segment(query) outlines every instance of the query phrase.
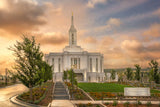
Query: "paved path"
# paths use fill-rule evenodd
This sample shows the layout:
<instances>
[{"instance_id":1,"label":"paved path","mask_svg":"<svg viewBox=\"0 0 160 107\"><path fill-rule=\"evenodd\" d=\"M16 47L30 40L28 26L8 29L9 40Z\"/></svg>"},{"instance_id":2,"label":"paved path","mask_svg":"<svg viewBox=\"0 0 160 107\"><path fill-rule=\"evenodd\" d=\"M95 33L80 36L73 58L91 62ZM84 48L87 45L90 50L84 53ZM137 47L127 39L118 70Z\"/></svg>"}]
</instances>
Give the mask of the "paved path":
<instances>
[{"instance_id":1,"label":"paved path","mask_svg":"<svg viewBox=\"0 0 160 107\"><path fill-rule=\"evenodd\" d=\"M58 82L56 82L55 86L53 99L56 100L69 100L69 96L63 84L64 83Z\"/></svg>"},{"instance_id":2,"label":"paved path","mask_svg":"<svg viewBox=\"0 0 160 107\"><path fill-rule=\"evenodd\" d=\"M51 107L74 107L74 105L69 101L71 100L53 100L51 104Z\"/></svg>"},{"instance_id":3,"label":"paved path","mask_svg":"<svg viewBox=\"0 0 160 107\"><path fill-rule=\"evenodd\" d=\"M115 102L114 101L110 101L104 100L106 101L99 100L101 101L90 101L84 100L86 101L82 100L76 100L78 101L74 100L71 100L71 103L76 104L89 104L87 103L96 104L101 104L106 102L111 103ZM122 104L126 102L135 103L137 102L135 101L129 101L125 100L127 101L118 101L118 103ZM152 104L160 104L160 101L151 101ZM139 101L143 104L145 104L149 101Z\"/></svg>"},{"instance_id":4,"label":"paved path","mask_svg":"<svg viewBox=\"0 0 160 107\"><path fill-rule=\"evenodd\" d=\"M17 84L9 86L2 88L0 88L0 107L19 107L19 106L12 103L11 103L9 98L17 94L23 93L24 91L28 91L28 88L21 84Z\"/></svg>"}]
</instances>

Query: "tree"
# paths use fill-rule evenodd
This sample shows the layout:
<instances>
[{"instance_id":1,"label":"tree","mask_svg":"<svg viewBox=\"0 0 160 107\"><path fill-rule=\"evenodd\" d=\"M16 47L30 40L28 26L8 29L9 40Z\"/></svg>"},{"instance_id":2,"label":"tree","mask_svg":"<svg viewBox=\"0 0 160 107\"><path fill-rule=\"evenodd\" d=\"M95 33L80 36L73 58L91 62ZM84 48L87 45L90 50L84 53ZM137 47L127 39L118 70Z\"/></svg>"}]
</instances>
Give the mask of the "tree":
<instances>
[{"instance_id":1,"label":"tree","mask_svg":"<svg viewBox=\"0 0 160 107\"><path fill-rule=\"evenodd\" d=\"M71 85L72 83L72 89L74 89L74 85L78 84L77 83L77 81L75 77L76 77L75 73L74 73L73 69L69 69L71 70L68 70L68 80L69 78Z\"/></svg>"},{"instance_id":2,"label":"tree","mask_svg":"<svg viewBox=\"0 0 160 107\"><path fill-rule=\"evenodd\" d=\"M122 83L124 79L124 73L122 72L118 72L118 81Z\"/></svg>"},{"instance_id":3,"label":"tree","mask_svg":"<svg viewBox=\"0 0 160 107\"><path fill-rule=\"evenodd\" d=\"M159 75L160 75L158 71L159 67L158 69L158 62L155 60L151 60L150 64L149 62L150 67L150 71L151 77L155 82L155 83L159 83L160 82L159 78L160 80Z\"/></svg>"},{"instance_id":4,"label":"tree","mask_svg":"<svg viewBox=\"0 0 160 107\"><path fill-rule=\"evenodd\" d=\"M116 77L116 71L112 69L111 74L111 78L113 81Z\"/></svg>"},{"instance_id":5,"label":"tree","mask_svg":"<svg viewBox=\"0 0 160 107\"><path fill-rule=\"evenodd\" d=\"M37 85L40 85L40 87L43 82L47 82L47 80L51 80L52 78L52 68L51 70L52 66L48 65L45 61L40 61L38 64L39 70L37 70L37 75L39 79L40 77L39 83L38 81Z\"/></svg>"},{"instance_id":6,"label":"tree","mask_svg":"<svg viewBox=\"0 0 160 107\"><path fill-rule=\"evenodd\" d=\"M132 74L132 69L131 68L127 68L125 74L127 78L127 80L131 80L132 78L133 72Z\"/></svg>"},{"instance_id":7,"label":"tree","mask_svg":"<svg viewBox=\"0 0 160 107\"><path fill-rule=\"evenodd\" d=\"M67 81L68 78L67 71L64 70L63 73L63 80L66 81Z\"/></svg>"},{"instance_id":8,"label":"tree","mask_svg":"<svg viewBox=\"0 0 160 107\"><path fill-rule=\"evenodd\" d=\"M78 86L76 85L78 84L76 79L75 76L76 78L76 76L73 70L74 69L71 69L67 71L68 73L68 78L71 84L72 93L72 97L73 99L73 95L74 85Z\"/></svg>"},{"instance_id":9,"label":"tree","mask_svg":"<svg viewBox=\"0 0 160 107\"><path fill-rule=\"evenodd\" d=\"M136 64L135 63L136 70L135 74L135 78L138 82L141 78L141 69L140 65Z\"/></svg>"},{"instance_id":10,"label":"tree","mask_svg":"<svg viewBox=\"0 0 160 107\"><path fill-rule=\"evenodd\" d=\"M12 75L17 77L25 86L29 88L30 92L30 98L33 102L32 88L37 85L41 83L46 80L48 80L42 77L41 77L43 73L43 75L47 75L46 72L49 71L45 69L49 69L47 64L45 64L42 60L43 54L40 50L40 44L37 45L34 38L35 37L29 38L24 35L22 39L24 40L22 42L18 42L18 40L15 45L14 43L14 46L9 48L10 50L14 52L14 56L16 57L15 61L15 65L13 69L17 72L10 72Z\"/></svg>"}]
</instances>

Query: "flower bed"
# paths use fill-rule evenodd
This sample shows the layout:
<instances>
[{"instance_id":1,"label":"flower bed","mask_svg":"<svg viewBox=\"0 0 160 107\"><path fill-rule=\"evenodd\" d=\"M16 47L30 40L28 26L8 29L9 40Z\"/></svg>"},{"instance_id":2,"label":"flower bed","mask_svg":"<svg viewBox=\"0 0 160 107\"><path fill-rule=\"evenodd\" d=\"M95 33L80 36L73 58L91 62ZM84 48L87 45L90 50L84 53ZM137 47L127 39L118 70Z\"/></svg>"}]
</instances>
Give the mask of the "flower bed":
<instances>
[{"instance_id":1,"label":"flower bed","mask_svg":"<svg viewBox=\"0 0 160 107\"><path fill-rule=\"evenodd\" d=\"M65 82L66 86L67 85L69 92L69 93L72 98L72 93L74 98L72 99L77 100L90 100L81 90L76 87L75 88L73 91L71 88L71 84L69 82Z\"/></svg>"},{"instance_id":2,"label":"flower bed","mask_svg":"<svg viewBox=\"0 0 160 107\"><path fill-rule=\"evenodd\" d=\"M150 103L144 104L137 103L135 104L131 104L128 102L123 103L125 104L112 103L105 103L103 104L107 106L105 107L159 107L159 105L155 105L154 103L154 105Z\"/></svg>"},{"instance_id":3,"label":"flower bed","mask_svg":"<svg viewBox=\"0 0 160 107\"><path fill-rule=\"evenodd\" d=\"M89 94L94 100L98 100L111 99L115 99L116 98L116 94L115 93L107 92L89 92Z\"/></svg>"},{"instance_id":4,"label":"flower bed","mask_svg":"<svg viewBox=\"0 0 160 107\"><path fill-rule=\"evenodd\" d=\"M31 101L30 96L30 92L29 91L22 94L17 97L18 99L23 101L26 102L35 104L48 105L48 103L46 104L47 103L44 104L39 102L43 101L44 97L45 99L46 97L47 92L53 88L52 85L53 87L53 83L51 82L46 82L48 83L44 83L40 88L40 86L33 88L33 93L32 91L33 98L33 102Z\"/></svg>"},{"instance_id":5,"label":"flower bed","mask_svg":"<svg viewBox=\"0 0 160 107\"><path fill-rule=\"evenodd\" d=\"M98 104L93 104L89 103L87 104L76 104L77 107L104 107L102 105Z\"/></svg>"}]
</instances>

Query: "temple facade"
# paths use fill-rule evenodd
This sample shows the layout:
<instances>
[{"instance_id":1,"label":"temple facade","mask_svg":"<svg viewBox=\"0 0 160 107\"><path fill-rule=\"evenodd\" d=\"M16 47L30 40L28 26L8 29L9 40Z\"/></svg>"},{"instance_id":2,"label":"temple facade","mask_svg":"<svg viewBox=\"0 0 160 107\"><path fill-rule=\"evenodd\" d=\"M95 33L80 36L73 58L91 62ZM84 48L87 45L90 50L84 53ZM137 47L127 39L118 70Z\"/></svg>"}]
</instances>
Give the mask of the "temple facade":
<instances>
[{"instance_id":1,"label":"temple facade","mask_svg":"<svg viewBox=\"0 0 160 107\"><path fill-rule=\"evenodd\" d=\"M77 31L74 25L73 15L72 14L71 21L71 26L69 30L69 45L64 48L63 51L64 52L50 52L50 53L45 55L45 61L52 66L53 74L53 80L56 81L62 81L63 79L63 71L69 69L73 69L76 75L78 82L102 82L105 80L105 76L103 68L103 63L104 57L103 59L103 54L99 53L92 53L85 51L84 50L84 49L77 45Z\"/></svg>"}]
</instances>

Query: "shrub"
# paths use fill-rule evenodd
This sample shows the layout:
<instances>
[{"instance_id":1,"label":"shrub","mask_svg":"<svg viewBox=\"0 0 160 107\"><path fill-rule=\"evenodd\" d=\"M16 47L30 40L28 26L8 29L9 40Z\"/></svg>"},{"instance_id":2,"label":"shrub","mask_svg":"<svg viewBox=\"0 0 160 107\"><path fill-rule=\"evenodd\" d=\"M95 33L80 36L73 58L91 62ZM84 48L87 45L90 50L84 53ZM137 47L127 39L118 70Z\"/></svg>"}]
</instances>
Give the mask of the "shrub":
<instances>
[{"instance_id":1,"label":"shrub","mask_svg":"<svg viewBox=\"0 0 160 107\"><path fill-rule=\"evenodd\" d=\"M88 103L87 106L89 106L89 107L93 105L90 103Z\"/></svg>"},{"instance_id":2,"label":"shrub","mask_svg":"<svg viewBox=\"0 0 160 107\"><path fill-rule=\"evenodd\" d=\"M80 103L79 102L78 107L84 107L84 105Z\"/></svg>"},{"instance_id":3,"label":"shrub","mask_svg":"<svg viewBox=\"0 0 160 107\"><path fill-rule=\"evenodd\" d=\"M98 105L96 105L96 107L101 107Z\"/></svg>"},{"instance_id":4,"label":"shrub","mask_svg":"<svg viewBox=\"0 0 160 107\"><path fill-rule=\"evenodd\" d=\"M146 106L147 104L147 107L149 107L151 106L151 102L147 102Z\"/></svg>"},{"instance_id":5,"label":"shrub","mask_svg":"<svg viewBox=\"0 0 160 107\"><path fill-rule=\"evenodd\" d=\"M124 105L124 106L129 107L130 102L129 104L129 102L125 102Z\"/></svg>"},{"instance_id":6,"label":"shrub","mask_svg":"<svg viewBox=\"0 0 160 107\"><path fill-rule=\"evenodd\" d=\"M138 100L137 104L140 105L142 105L142 103Z\"/></svg>"},{"instance_id":7,"label":"shrub","mask_svg":"<svg viewBox=\"0 0 160 107\"><path fill-rule=\"evenodd\" d=\"M109 102L106 102L105 105L109 105Z\"/></svg>"},{"instance_id":8,"label":"shrub","mask_svg":"<svg viewBox=\"0 0 160 107\"><path fill-rule=\"evenodd\" d=\"M117 106L118 102L116 101L114 101L112 105L113 106Z\"/></svg>"}]
</instances>

